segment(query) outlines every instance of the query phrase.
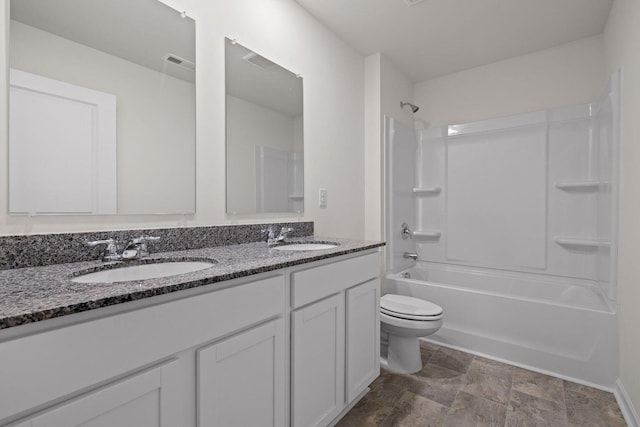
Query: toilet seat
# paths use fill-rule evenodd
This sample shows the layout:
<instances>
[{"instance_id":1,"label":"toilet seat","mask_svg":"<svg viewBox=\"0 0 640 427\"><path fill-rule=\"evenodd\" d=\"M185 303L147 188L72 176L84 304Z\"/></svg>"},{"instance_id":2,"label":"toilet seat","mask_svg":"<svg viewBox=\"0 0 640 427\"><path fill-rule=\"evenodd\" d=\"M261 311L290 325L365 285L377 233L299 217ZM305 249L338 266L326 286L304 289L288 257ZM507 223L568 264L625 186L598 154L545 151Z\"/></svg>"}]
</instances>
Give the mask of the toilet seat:
<instances>
[{"instance_id":1,"label":"toilet seat","mask_svg":"<svg viewBox=\"0 0 640 427\"><path fill-rule=\"evenodd\" d=\"M408 296L392 294L386 294L380 298L380 312L389 316L401 319L423 321L437 321L443 317L443 309L439 306L428 301Z\"/></svg>"}]
</instances>

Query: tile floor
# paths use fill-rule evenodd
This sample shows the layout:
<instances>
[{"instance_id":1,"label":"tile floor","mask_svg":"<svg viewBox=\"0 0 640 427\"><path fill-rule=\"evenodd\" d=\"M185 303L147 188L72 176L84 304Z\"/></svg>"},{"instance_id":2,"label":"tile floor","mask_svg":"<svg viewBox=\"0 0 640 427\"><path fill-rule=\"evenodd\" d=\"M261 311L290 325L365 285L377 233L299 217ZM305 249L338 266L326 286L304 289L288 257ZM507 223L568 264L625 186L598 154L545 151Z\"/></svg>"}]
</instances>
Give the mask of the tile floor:
<instances>
[{"instance_id":1,"label":"tile floor","mask_svg":"<svg viewBox=\"0 0 640 427\"><path fill-rule=\"evenodd\" d=\"M420 342L424 368L416 374L404 375L382 370L381 375L371 386L371 390L336 426L343 427L388 426L453 427L482 426L509 427L540 426L585 427L590 426L607 427L626 426L613 394L574 383L426 342Z\"/></svg>"}]
</instances>

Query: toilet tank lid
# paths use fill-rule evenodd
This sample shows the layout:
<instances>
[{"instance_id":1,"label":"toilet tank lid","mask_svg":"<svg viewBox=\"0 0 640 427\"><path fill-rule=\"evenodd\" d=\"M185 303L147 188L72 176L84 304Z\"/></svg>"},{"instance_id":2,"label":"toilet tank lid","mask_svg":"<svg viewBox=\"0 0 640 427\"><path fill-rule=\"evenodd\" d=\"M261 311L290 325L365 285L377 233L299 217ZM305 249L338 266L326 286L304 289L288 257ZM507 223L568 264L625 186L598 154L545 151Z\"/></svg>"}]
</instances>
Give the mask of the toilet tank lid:
<instances>
[{"instance_id":1,"label":"toilet tank lid","mask_svg":"<svg viewBox=\"0 0 640 427\"><path fill-rule=\"evenodd\" d=\"M442 314L443 310L440 306L425 300L408 296L393 294L386 294L380 298L380 304L381 308L387 311L402 314L406 314L416 316L436 316Z\"/></svg>"}]
</instances>

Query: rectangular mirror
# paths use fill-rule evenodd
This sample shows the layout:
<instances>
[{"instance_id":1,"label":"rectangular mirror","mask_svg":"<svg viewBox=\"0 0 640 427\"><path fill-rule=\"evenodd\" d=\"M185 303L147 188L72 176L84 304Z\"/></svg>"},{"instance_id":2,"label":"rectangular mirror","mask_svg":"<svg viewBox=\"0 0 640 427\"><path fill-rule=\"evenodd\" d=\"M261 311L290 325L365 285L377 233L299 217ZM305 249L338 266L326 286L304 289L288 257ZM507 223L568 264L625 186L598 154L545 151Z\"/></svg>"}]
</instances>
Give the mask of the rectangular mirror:
<instances>
[{"instance_id":1,"label":"rectangular mirror","mask_svg":"<svg viewBox=\"0 0 640 427\"><path fill-rule=\"evenodd\" d=\"M182 214L195 212L195 21L157 0L10 0L10 12L9 199L10 214Z\"/></svg>"},{"instance_id":2,"label":"rectangular mirror","mask_svg":"<svg viewBox=\"0 0 640 427\"><path fill-rule=\"evenodd\" d=\"M304 208L303 91L303 81L301 77L287 70L264 57L231 40L226 39L226 206L228 214L283 213L302 213Z\"/></svg>"}]
</instances>

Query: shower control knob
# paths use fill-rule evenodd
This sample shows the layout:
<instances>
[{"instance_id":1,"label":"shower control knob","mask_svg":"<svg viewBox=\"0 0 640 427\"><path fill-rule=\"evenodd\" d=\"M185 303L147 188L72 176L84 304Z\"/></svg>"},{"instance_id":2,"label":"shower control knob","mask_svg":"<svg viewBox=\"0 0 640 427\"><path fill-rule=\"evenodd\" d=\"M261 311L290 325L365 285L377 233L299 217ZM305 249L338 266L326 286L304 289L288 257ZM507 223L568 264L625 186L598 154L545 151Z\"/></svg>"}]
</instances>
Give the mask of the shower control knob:
<instances>
[{"instance_id":1,"label":"shower control knob","mask_svg":"<svg viewBox=\"0 0 640 427\"><path fill-rule=\"evenodd\" d=\"M407 223L402 223L401 228L401 236L403 240L405 240L409 238L412 238L412 232L409 228Z\"/></svg>"}]
</instances>

